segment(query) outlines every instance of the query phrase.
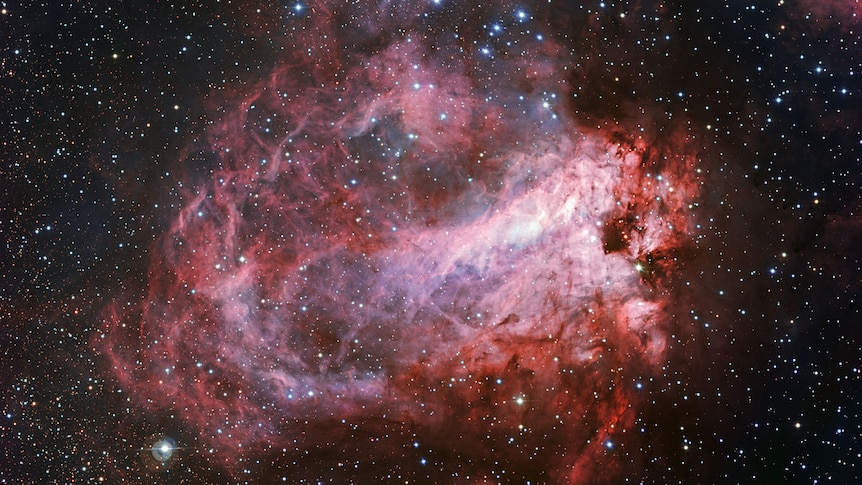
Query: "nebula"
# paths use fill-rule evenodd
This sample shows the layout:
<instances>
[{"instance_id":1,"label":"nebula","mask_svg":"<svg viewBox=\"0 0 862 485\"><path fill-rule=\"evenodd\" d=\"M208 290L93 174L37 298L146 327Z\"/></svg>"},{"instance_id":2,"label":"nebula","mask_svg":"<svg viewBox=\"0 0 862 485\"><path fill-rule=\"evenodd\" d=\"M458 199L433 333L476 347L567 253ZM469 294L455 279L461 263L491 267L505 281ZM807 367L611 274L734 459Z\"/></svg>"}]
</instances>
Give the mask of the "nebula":
<instances>
[{"instance_id":1,"label":"nebula","mask_svg":"<svg viewBox=\"0 0 862 485\"><path fill-rule=\"evenodd\" d=\"M542 483L610 483L627 463L617 450L633 431L642 385L665 365L680 302L677 282L698 242L701 221L697 210L703 179L697 134L682 121L658 133L579 118L571 103L577 92L571 49L541 33L531 14L514 8L498 15L500 34L481 44L471 37L394 28L393 18L433 13L434 4L384 9L340 29L345 13L318 3L284 21L314 26L263 75L205 96L210 123L204 136L185 147L174 168L176 203L167 229L150 248L146 295L118 299L105 310L105 324L95 343L134 405L175 416L228 473L239 477L251 456L266 456L258 476L354 478L426 473L465 483L522 479ZM351 470L339 468L347 449L364 449L371 463Z\"/></svg>"}]
</instances>

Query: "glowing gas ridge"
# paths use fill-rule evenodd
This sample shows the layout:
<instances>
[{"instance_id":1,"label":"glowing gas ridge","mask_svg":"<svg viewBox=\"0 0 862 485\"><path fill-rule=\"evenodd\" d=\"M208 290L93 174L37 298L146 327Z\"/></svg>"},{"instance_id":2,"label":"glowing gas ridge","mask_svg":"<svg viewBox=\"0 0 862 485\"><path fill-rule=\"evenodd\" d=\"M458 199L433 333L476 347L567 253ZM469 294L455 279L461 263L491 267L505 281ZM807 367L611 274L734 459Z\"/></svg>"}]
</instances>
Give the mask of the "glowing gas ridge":
<instances>
[{"instance_id":1,"label":"glowing gas ridge","mask_svg":"<svg viewBox=\"0 0 862 485\"><path fill-rule=\"evenodd\" d=\"M655 372L664 362L671 317L674 272L691 241L695 222L690 208L700 189L696 159L686 134L666 134L667 148L656 148L636 134L582 127L567 113L562 92L553 91L555 70L566 60L557 53L500 79L492 90L479 88L466 61L452 61L411 39L400 39L375 54L343 59L337 70L342 76L286 62L262 82L212 108L221 118L209 131L207 146L192 145L180 162L182 204L170 227L153 247L147 295L136 305L118 304L108 309L104 331L97 343L137 406L169 412L195 431L206 447L229 452L222 465L233 471L243 453L289 446L297 454L329 441L300 431L310 427L320 434L350 423L373 436L380 421L394 422L427 445L470 457L479 475L501 457L546 471L554 482L585 482L595 469L613 474L611 444L631 427L638 402L635 383ZM372 453L398 457L398 448L381 443ZM522 452L539 446L552 448L530 458ZM507 446L516 438L523 448Z\"/></svg>"}]
</instances>

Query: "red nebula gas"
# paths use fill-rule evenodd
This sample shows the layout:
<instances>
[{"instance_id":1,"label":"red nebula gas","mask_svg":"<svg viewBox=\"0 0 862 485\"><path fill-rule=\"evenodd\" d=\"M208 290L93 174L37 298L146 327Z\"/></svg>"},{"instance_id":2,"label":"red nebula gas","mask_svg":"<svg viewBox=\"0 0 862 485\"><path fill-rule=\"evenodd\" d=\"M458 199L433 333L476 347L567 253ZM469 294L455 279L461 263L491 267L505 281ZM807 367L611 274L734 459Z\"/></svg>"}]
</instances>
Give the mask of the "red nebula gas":
<instances>
[{"instance_id":1,"label":"red nebula gas","mask_svg":"<svg viewBox=\"0 0 862 485\"><path fill-rule=\"evenodd\" d=\"M488 87L478 82L477 51L456 57L406 34L377 49L349 56L331 52L328 66L288 59L258 84L249 84L211 109L218 121L209 128L205 145L192 145L178 163L179 208L169 228L151 249L147 294L135 304L119 303L108 309L104 331L96 343L136 406L176 416L229 472L238 472L250 454L282 449L284 463L313 452L306 466L327 470L339 458L322 450L366 449L383 468L404 454L401 443L381 439L392 433L448 459L441 469L460 459L468 481L494 476L498 461L548 483L591 483L599 472L611 478L620 465L615 451L631 431L639 403L637 383L661 370L669 337L674 274L692 240L697 221L691 209L700 187L697 159L687 135L664 135L666 148L655 148L639 133L582 127L562 99L570 94L556 81L566 56L547 39L542 59L508 71ZM404 474L427 463L401 466Z\"/></svg>"}]
</instances>

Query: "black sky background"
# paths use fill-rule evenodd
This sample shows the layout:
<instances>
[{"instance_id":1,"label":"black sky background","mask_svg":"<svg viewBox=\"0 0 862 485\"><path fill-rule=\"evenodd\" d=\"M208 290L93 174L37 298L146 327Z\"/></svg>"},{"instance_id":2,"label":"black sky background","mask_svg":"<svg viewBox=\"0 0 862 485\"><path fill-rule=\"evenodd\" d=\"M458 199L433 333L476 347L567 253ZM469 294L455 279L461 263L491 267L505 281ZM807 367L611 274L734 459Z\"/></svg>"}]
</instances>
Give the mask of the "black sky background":
<instances>
[{"instance_id":1,"label":"black sky background","mask_svg":"<svg viewBox=\"0 0 862 485\"><path fill-rule=\"evenodd\" d=\"M702 213L711 218L708 241L687 258L680 281L694 281L693 288L682 290L697 309L698 319L680 315L678 334L704 337L679 340L671 350L664 382L651 382L640 425L659 429L647 451L626 457L634 483L851 483L859 480L862 448L860 289L860 108L862 60L861 19L845 15L860 8L812 10L814 3L735 2L620 2L560 3L531 7L538 24L581 58L568 79L567 110L586 127L617 131L622 138L643 128L660 156L679 120L710 129L700 140L708 163ZM0 483L89 483L107 475L137 483L138 449L145 438L169 428L182 442L196 439L174 416L146 414L126 397L91 344L107 301L145 291L149 251L172 217L170 173L202 165L191 157L181 169L175 161L201 140L214 112L208 108L273 69L293 33L283 30L286 6L116 2L3 3L0 18L0 186L0 414ZM231 481L207 459L191 457L168 479L186 483ZM451 17L494 15L497 11L455 2L446 6ZM687 328L714 320L714 330L702 335Z\"/></svg>"}]
</instances>

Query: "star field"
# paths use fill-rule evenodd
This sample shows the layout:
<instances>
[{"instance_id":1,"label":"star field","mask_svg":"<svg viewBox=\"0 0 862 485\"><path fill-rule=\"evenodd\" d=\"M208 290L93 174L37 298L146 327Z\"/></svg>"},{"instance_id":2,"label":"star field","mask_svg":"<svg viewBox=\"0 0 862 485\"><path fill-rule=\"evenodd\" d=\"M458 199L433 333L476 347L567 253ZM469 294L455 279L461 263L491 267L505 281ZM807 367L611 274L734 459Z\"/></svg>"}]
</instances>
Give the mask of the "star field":
<instances>
[{"instance_id":1,"label":"star field","mask_svg":"<svg viewBox=\"0 0 862 485\"><path fill-rule=\"evenodd\" d=\"M860 94L862 7L850 0L778 2L467 2L454 0L222 2L0 2L1 127L0 202L0 483L854 483L862 465L860 310Z\"/></svg>"}]
</instances>

